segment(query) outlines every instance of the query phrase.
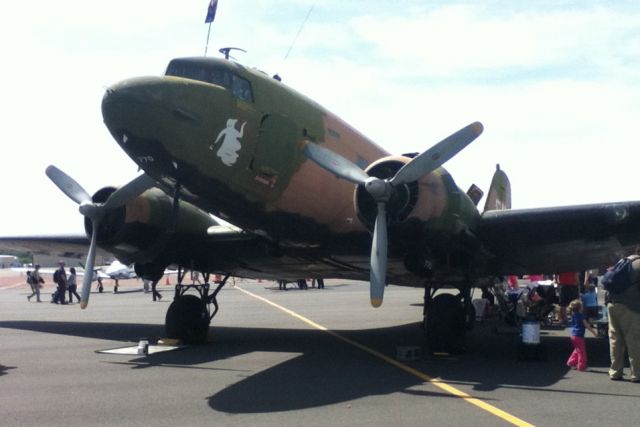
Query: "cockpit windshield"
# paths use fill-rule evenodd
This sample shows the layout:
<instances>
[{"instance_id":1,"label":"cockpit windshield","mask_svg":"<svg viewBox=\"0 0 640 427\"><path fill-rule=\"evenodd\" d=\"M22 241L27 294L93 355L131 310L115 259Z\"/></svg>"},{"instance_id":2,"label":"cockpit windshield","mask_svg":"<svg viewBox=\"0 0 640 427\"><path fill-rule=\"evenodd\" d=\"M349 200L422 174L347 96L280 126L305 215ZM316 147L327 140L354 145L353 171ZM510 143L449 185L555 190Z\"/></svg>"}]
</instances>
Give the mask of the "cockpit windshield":
<instances>
[{"instance_id":1,"label":"cockpit windshield","mask_svg":"<svg viewBox=\"0 0 640 427\"><path fill-rule=\"evenodd\" d=\"M253 102L253 95L251 85L249 81L226 69L216 64L208 64L201 61L197 61L182 59L171 60L165 74L169 76L175 76L215 84L229 89L236 98L248 102Z\"/></svg>"}]
</instances>

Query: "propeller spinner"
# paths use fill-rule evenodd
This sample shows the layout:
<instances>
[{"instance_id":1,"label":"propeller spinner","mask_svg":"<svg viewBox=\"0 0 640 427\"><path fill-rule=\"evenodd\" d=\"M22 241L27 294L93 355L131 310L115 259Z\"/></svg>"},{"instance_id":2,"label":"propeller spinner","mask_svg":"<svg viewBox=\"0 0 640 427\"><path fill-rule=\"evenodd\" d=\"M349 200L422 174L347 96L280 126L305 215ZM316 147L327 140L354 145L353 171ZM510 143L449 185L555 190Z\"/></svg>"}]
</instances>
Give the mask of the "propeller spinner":
<instances>
[{"instance_id":1,"label":"propeller spinner","mask_svg":"<svg viewBox=\"0 0 640 427\"><path fill-rule=\"evenodd\" d=\"M318 165L341 178L359 185L363 185L377 204L377 213L373 235L370 262L370 299L373 307L379 307L382 303L386 279L387 257L387 204L396 187L415 181L439 167L454 156L479 136L483 130L483 125L479 122L474 122L441 141L407 163L390 179L383 179L370 176L352 162L338 154L309 141L305 146L304 154Z\"/></svg>"},{"instance_id":2,"label":"propeller spinner","mask_svg":"<svg viewBox=\"0 0 640 427\"><path fill-rule=\"evenodd\" d=\"M88 304L93 273L97 243L97 236L100 222L108 210L120 207L155 185L155 181L147 175L143 174L137 177L111 194L105 203L94 203L88 192L72 178L55 166L51 165L46 168L46 174L61 191L78 204L80 213L91 220L92 224L91 240L86 262L81 295L81 308L85 309Z\"/></svg>"}]
</instances>

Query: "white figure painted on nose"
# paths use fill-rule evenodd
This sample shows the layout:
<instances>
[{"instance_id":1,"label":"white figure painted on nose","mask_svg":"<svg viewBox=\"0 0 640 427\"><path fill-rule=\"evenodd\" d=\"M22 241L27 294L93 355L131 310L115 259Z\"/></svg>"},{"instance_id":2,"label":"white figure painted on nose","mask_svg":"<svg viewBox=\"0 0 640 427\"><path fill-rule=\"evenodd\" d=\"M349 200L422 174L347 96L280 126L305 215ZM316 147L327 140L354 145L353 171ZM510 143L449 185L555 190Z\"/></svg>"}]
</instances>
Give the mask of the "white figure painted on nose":
<instances>
[{"instance_id":1,"label":"white figure painted on nose","mask_svg":"<svg viewBox=\"0 0 640 427\"><path fill-rule=\"evenodd\" d=\"M214 143L210 148L212 149L222 138L222 143L216 154L226 166L232 166L236 161L239 156L237 152L241 149L241 145L239 139L242 138L246 122L242 123L240 130L238 131L235 126L238 120L236 119L227 119L227 127L219 133Z\"/></svg>"}]
</instances>

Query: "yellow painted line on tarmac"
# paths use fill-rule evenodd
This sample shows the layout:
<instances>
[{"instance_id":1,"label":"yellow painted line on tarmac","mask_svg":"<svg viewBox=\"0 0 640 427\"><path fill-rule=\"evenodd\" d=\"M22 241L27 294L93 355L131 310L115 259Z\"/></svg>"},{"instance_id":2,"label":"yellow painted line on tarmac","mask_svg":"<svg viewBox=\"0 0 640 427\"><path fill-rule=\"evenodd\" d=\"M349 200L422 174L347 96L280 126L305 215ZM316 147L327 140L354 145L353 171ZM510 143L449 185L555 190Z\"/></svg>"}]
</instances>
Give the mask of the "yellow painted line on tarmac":
<instances>
[{"instance_id":1,"label":"yellow painted line on tarmac","mask_svg":"<svg viewBox=\"0 0 640 427\"><path fill-rule=\"evenodd\" d=\"M316 329L321 330L333 336L338 339L351 345L384 361L439 388L444 391L484 410L499 418L519 427L532 427L533 425L494 406L474 397L436 378L434 378L362 344L352 340L329 329L287 308L244 289L236 284L235 288L248 295L280 310Z\"/></svg>"}]
</instances>

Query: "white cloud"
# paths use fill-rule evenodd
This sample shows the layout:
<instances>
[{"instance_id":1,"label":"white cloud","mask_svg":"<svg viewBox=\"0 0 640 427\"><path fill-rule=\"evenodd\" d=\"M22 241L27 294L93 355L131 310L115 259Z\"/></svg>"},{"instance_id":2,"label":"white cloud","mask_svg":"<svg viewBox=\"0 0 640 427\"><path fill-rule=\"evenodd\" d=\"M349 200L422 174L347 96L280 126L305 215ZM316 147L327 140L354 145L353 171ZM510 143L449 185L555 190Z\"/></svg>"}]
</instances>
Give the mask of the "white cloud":
<instances>
[{"instance_id":1,"label":"white cloud","mask_svg":"<svg viewBox=\"0 0 640 427\"><path fill-rule=\"evenodd\" d=\"M212 30L209 51L212 56L222 46L241 46L249 52L236 55L242 63L282 75L286 83L332 110L392 153L422 150L473 120L481 120L487 129L482 137L446 165L463 189L474 181L486 188L496 162L500 162L513 181L515 204L520 207L639 198L640 193L630 184L640 152L636 146L634 125L640 115L638 73L640 13L635 8L601 3L599 7L569 3L571 7L553 7L554 2L526 2L526 6L509 2L460 3L367 1L367 6L336 1L318 2L287 60L282 61L313 1L299 0L280 1L221 1ZM134 2L115 0L96 10L90 1L64 0L0 4L0 37L5 40L0 79L3 142L11 147L11 155L0 158L0 177L9 184L4 195L18 207L3 214L0 235L82 230L82 222L73 203L64 199L43 174L44 167L53 162L68 172L92 192L101 186L124 183L136 174L136 167L112 140L101 120L100 103L105 85L135 75L160 74L171 57L203 54L206 37L206 1L141 0ZM40 209L22 209L34 197L41 201Z\"/></svg>"},{"instance_id":2,"label":"white cloud","mask_svg":"<svg viewBox=\"0 0 640 427\"><path fill-rule=\"evenodd\" d=\"M597 7L574 11L515 11L507 14L485 9L479 5L454 5L435 9L426 9L410 16L366 16L355 18L352 23L355 32L370 43L383 60L400 62L404 67L411 68L413 73L425 76L459 74L476 70L499 70L506 68L524 69L533 67L566 66L582 59L585 65L597 64L606 67L614 65L611 61L620 55L630 59L637 48L636 42L628 41L629 33L635 31L640 23L639 13L630 14Z\"/></svg>"}]
</instances>

